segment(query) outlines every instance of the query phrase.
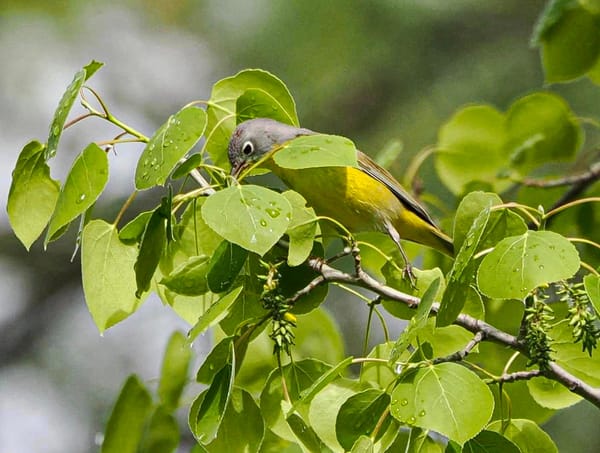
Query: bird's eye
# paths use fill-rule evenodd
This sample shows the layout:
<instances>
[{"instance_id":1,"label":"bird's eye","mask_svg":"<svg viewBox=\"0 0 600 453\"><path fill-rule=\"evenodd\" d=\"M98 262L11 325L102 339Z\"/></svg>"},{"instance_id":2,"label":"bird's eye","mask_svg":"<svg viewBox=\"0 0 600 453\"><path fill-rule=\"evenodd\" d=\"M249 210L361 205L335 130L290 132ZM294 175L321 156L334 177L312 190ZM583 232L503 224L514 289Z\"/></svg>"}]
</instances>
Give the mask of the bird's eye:
<instances>
[{"instance_id":1,"label":"bird's eye","mask_svg":"<svg viewBox=\"0 0 600 453\"><path fill-rule=\"evenodd\" d=\"M253 153L254 149L254 145L249 141L247 141L243 144L242 149L242 153L247 156L251 155Z\"/></svg>"}]
</instances>

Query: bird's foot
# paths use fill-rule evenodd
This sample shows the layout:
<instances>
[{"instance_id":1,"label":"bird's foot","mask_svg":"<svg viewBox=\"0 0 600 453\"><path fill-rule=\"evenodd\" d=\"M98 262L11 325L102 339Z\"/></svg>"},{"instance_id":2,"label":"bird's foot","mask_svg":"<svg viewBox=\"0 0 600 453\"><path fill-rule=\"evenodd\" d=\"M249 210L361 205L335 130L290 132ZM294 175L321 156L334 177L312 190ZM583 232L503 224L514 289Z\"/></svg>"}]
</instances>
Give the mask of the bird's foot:
<instances>
[{"instance_id":1,"label":"bird's foot","mask_svg":"<svg viewBox=\"0 0 600 453\"><path fill-rule=\"evenodd\" d=\"M407 261L403 269L403 277L408 279L410 284L413 289L416 289L416 281L417 279L413 271L412 266L408 261Z\"/></svg>"}]
</instances>

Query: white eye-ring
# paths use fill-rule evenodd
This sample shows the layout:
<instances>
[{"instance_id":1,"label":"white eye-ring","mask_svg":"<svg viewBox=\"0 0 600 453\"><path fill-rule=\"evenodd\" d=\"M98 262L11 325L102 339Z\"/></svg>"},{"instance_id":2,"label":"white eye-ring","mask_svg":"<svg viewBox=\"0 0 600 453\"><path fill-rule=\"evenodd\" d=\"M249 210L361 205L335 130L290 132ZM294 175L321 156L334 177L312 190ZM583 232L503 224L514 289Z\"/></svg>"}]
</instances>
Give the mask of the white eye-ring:
<instances>
[{"instance_id":1,"label":"white eye-ring","mask_svg":"<svg viewBox=\"0 0 600 453\"><path fill-rule=\"evenodd\" d=\"M254 151L254 146L252 142L251 141L248 141L244 142L241 149L243 154L247 156L251 155Z\"/></svg>"}]
</instances>

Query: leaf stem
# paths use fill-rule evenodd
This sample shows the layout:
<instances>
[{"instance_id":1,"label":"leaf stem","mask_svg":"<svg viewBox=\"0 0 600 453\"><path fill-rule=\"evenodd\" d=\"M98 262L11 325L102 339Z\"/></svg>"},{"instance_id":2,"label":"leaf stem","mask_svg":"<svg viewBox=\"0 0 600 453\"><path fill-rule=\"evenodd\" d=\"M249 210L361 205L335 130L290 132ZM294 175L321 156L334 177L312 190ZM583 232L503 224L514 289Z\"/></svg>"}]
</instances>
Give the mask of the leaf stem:
<instances>
[{"instance_id":1,"label":"leaf stem","mask_svg":"<svg viewBox=\"0 0 600 453\"><path fill-rule=\"evenodd\" d=\"M117 226L124 213L134 200L138 192L137 190L134 190L130 195L122 206L115 219L113 223L115 227Z\"/></svg>"}]
</instances>

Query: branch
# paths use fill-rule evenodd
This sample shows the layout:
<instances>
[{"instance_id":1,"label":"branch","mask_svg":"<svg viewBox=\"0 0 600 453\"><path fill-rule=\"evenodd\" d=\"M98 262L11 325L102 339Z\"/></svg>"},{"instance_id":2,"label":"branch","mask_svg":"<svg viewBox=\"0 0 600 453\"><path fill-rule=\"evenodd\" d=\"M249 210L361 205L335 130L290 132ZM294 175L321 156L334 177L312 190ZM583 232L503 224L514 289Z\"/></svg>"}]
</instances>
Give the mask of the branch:
<instances>
[{"instance_id":1,"label":"branch","mask_svg":"<svg viewBox=\"0 0 600 453\"><path fill-rule=\"evenodd\" d=\"M592 164L589 168L589 170L583 173L549 180L542 180L526 178L520 183L526 186L542 188L550 188L571 185L576 186L585 185L585 187L599 179L600 179L600 162Z\"/></svg>"},{"instance_id":2,"label":"branch","mask_svg":"<svg viewBox=\"0 0 600 453\"><path fill-rule=\"evenodd\" d=\"M600 162L596 162L590 166L589 171L580 175L562 178L563 181L572 181L568 184L573 184L571 188L552 206L550 210L553 210L570 202L577 198L581 194L591 185L599 179L600 179ZM555 187L553 186L545 186L548 187Z\"/></svg>"},{"instance_id":3,"label":"branch","mask_svg":"<svg viewBox=\"0 0 600 453\"><path fill-rule=\"evenodd\" d=\"M455 362L462 361L473 349L479 343L484 340L484 333L480 331L475 334L474 338L462 349L456 352L445 357L440 357L433 360L433 364L441 363L446 362Z\"/></svg>"},{"instance_id":4,"label":"branch","mask_svg":"<svg viewBox=\"0 0 600 453\"><path fill-rule=\"evenodd\" d=\"M501 383L506 383L518 381L523 380L528 380L537 377L544 376L544 372L540 370L531 370L527 371L519 371L511 373L504 374L497 379L494 380L494 382Z\"/></svg>"},{"instance_id":5,"label":"branch","mask_svg":"<svg viewBox=\"0 0 600 453\"><path fill-rule=\"evenodd\" d=\"M293 296L297 300L300 296L309 292L317 285L327 282L333 282L351 284L367 289L383 297L403 303L412 308L416 308L420 302L419 298L402 292L379 282L365 272L358 266L356 275L352 275L331 267L324 259L313 257L308 260L308 266L321 275ZM461 313L453 323L475 334L474 338L467 347L473 343L471 350L478 341L487 340L504 345L527 356L528 352L524 344L515 336L501 330L483 321ZM532 374L545 376L562 384L572 392L577 394L600 408L600 388L594 388L571 374L555 362L549 362L549 369L543 372L539 371L512 373L514 380L534 377ZM434 303L431 310L432 314L437 314L439 307L439 303ZM470 349L465 348L462 352L468 353ZM511 379L508 374L503 379Z\"/></svg>"}]
</instances>

